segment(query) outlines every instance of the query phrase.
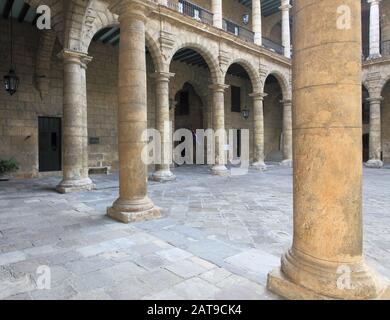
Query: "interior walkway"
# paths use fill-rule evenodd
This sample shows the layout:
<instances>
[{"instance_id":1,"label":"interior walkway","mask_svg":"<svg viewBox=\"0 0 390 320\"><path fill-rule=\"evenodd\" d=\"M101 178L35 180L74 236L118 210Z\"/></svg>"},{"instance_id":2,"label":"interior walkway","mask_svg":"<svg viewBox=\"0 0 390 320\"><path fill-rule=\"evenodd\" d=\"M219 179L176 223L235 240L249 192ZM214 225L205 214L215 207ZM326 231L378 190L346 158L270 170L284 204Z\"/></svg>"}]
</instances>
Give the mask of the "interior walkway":
<instances>
[{"instance_id":1,"label":"interior walkway","mask_svg":"<svg viewBox=\"0 0 390 320\"><path fill-rule=\"evenodd\" d=\"M267 273L280 265L280 256L291 246L292 234L292 170L284 167L271 166L267 172L250 171L248 175L237 177L216 177L209 174L206 167L182 167L174 169L177 181L165 184L151 183L149 189L150 195L157 206L164 208L163 218L159 220L126 225L113 221L105 216L106 208L116 199L118 191L116 174L92 177L97 186L97 191L63 195L58 194L53 190L61 178L49 178L36 180L0 182L0 299L227 299L273 299L278 298L265 289ZM382 274L390 278L390 167L381 170L365 169L365 249L368 262ZM51 290L37 290L37 268L43 265L49 266L51 271Z\"/></svg>"}]
</instances>

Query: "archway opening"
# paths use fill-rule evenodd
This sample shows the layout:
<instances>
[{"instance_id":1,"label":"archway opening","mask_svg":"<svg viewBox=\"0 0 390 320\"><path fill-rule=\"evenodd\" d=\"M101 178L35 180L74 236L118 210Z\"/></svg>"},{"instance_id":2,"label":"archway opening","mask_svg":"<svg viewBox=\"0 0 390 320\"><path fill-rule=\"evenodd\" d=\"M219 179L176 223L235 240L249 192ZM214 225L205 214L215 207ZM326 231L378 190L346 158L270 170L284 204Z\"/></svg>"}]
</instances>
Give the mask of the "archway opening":
<instances>
[{"instance_id":1,"label":"archway opening","mask_svg":"<svg viewBox=\"0 0 390 320\"><path fill-rule=\"evenodd\" d=\"M253 148L254 117L253 102L250 94L254 92L251 78L246 67L240 63L232 63L228 69L225 78L225 82L229 87L225 93L225 128L228 130L232 130L234 140L229 143L233 145L233 158L241 158L242 148L242 135L241 137L242 130L246 129L250 131L249 140L249 144L250 158L253 159Z\"/></svg>"},{"instance_id":2,"label":"archway opening","mask_svg":"<svg viewBox=\"0 0 390 320\"><path fill-rule=\"evenodd\" d=\"M117 122L118 98L118 79L119 57L120 31L119 26L108 26L96 32L88 49L88 54L93 58L88 66L87 73L87 94L88 108L89 166L93 172L98 171L105 171L108 169L118 169L119 163L118 155ZM147 90L148 128L155 128L155 85L154 81L151 77L155 70L155 64L147 43L145 49L146 58Z\"/></svg>"},{"instance_id":3,"label":"archway opening","mask_svg":"<svg viewBox=\"0 0 390 320\"><path fill-rule=\"evenodd\" d=\"M363 161L366 162L369 160L369 135L370 115L370 104L368 100L369 98L369 93L367 89L363 86L362 87L362 112L363 134Z\"/></svg>"},{"instance_id":4,"label":"archway opening","mask_svg":"<svg viewBox=\"0 0 390 320\"><path fill-rule=\"evenodd\" d=\"M283 159L283 106L281 102L283 99L283 91L278 79L272 74L267 77L265 84L264 91L267 95L264 99L264 142L265 160L268 162L281 162Z\"/></svg>"},{"instance_id":5,"label":"archway opening","mask_svg":"<svg viewBox=\"0 0 390 320\"><path fill-rule=\"evenodd\" d=\"M382 156L383 160L386 164L390 164L390 107L390 80L389 80L384 87L382 93L383 100L382 103L381 113L382 125L381 124L382 132Z\"/></svg>"}]
</instances>

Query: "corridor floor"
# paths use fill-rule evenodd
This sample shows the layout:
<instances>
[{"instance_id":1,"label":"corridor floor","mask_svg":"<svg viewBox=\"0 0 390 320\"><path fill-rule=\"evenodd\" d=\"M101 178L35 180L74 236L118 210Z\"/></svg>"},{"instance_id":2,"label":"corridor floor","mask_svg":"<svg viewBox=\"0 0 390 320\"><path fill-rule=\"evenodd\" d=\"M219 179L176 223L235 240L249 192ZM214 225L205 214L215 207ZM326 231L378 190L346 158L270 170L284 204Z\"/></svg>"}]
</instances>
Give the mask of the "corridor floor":
<instances>
[{"instance_id":1,"label":"corridor floor","mask_svg":"<svg viewBox=\"0 0 390 320\"><path fill-rule=\"evenodd\" d=\"M57 194L53 189L61 178L57 177L22 181L0 182L0 299L254 299L278 299L265 289L267 273L280 264L280 256L291 246L292 234L292 169L270 165L268 172L251 171L245 176L221 177L211 176L206 167L179 167L174 170L178 181L162 184L150 182L149 193L155 204L163 209L163 219L127 225L113 221L105 216L106 207L111 205L118 195L118 178L116 174L91 176L97 187L96 191L64 195ZM368 262L384 275L390 278L390 167L380 170L366 169L364 175L365 251ZM49 289L42 287L42 275L47 276L49 271Z\"/></svg>"}]
</instances>

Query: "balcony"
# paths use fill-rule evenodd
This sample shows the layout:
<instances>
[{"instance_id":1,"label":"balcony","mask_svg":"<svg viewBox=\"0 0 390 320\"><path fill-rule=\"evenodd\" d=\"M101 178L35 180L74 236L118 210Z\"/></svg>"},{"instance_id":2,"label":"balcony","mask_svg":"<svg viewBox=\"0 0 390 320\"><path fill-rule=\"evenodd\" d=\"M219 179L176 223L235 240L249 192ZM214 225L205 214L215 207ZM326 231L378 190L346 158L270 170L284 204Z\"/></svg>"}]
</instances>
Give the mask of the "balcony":
<instances>
[{"instance_id":1,"label":"balcony","mask_svg":"<svg viewBox=\"0 0 390 320\"><path fill-rule=\"evenodd\" d=\"M190 2L186 1L175 1L169 0L168 3L168 7L174 10L192 18L197 21L202 22L208 25L213 25L213 13L209 12L209 11L198 6Z\"/></svg>"},{"instance_id":2,"label":"balcony","mask_svg":"<svg viewBox=\"0 0 390 320\"><path fill-rule=\"evenodd\" d=\"M168 7L182 14L190 17L200 22L202 22L208 25L213 25L213 13L194 4L188 1L182 0L177 1L173 0L168 0ZM238 37L247 42L254 43L254 33L250 30L235 23L226 19L223 19L223 30ZM273 52L283 55L284 53L284 47L281 45L269 39L263 37L262 44L263 47Z\"/></svg>"}]
</instances>

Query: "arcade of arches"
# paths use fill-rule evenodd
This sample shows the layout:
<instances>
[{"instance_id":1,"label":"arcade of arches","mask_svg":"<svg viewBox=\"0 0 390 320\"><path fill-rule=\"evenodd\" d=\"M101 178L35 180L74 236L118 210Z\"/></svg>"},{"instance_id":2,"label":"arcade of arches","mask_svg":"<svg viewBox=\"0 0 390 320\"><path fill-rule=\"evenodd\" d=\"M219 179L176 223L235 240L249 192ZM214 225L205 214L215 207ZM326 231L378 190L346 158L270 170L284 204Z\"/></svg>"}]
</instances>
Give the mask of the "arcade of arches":
<instances>
[{"instance_id":1,"label":"arcade of arches","mask_svg":"<svg viewBox=\"0 0 390 320\"><path fill-rule=\"evenodd\" d=\"M173 129L249 130L249 155L252 171L260 178L268 166L294 167L294 235L292 248L282 259L281 268L269 274L268 289L286 298L376 299L384 295L386 284L364 262L362 243L362 147L365 165L370 168L383 168L390 160L390 52L384 43L379 57L372 42L373 32L367 38L367 23L373 28L375 7L352 0L327 0L306 7L307 0L295 0L290 18L290 0L275 1L275 5L261 6L274 1L252 0L247 8L242 1L203 1L167 1L109 0L71 1L68 9L61 0L43 1L0 1L3 17L8 18L13 7L13 29L14 65L21 82L16 95L0 92L0 158L15 158L21 167L14 177L24 179L63 176L56 188L59 193L92 192L96 187L90 176L93 172L119 172L119 196L114 203L107 203L107 215L114 220L126 223L161 219L163 209L156 206L148 194L148 181L169 183L176 179L174 165L169 162L147 167L140 157L146 144L142 133L149 127L162 132L161 151L171 154L172 148L164 124L170 120ZM42 2L52 7L53 30L40 31L29 23L29 13ZM342 35L332 23L337 6L348 3L353 15L353 30ZM9 20L1 18L0 61L9 61ZM229 175L230 164L218 151L209 174L225 177ZM337 279L340 264L349 268L355 286L349 290L339 289ZM365 22L371 9L371 17L363 26L363 42L370 42L369 59L361 59L361 12ZM315 73L324 61L334 65L329 72ZM249 10L252 14L249 25L243 24L242 15ZM380 9L390 14L390 6L386 1ZM292 71L290 41L296 62ZM303 33L315 33L317 38L300 37ZM290 20L294 23L294 36L290 35ZM2 63L0 70L5 74L9 68ZM390 24L381 28L384 34L390 30ZM216 140L215 150L220 150L221 141ZM329 35L335 42L324 44ZM312 68L307 69L307 61L311 62Z\"/></svg>"}]
</instances>

